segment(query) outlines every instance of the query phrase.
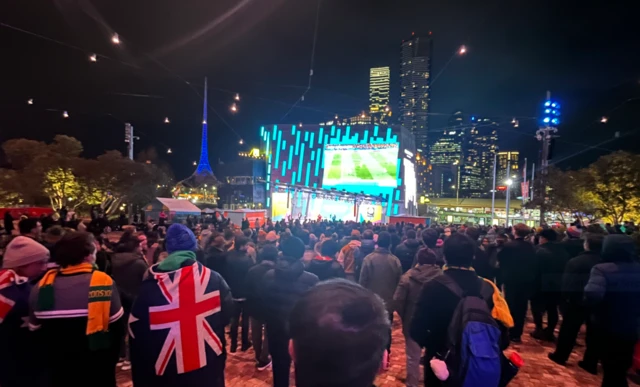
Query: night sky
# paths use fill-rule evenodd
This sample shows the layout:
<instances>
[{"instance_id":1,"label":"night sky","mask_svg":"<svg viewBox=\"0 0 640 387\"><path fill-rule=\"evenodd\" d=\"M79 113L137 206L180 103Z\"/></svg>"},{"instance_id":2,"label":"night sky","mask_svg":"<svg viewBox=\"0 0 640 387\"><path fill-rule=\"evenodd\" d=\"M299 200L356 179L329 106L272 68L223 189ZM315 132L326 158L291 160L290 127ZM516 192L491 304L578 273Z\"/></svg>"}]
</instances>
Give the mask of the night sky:
<instances>
[{"instance_id":1,"label":"night sky","mask_svg":"<svg viewBox=\"0 0 640 387\"><path fill-rule=\"evenodd\" d=\"M74 136L83 142L87 157L94 157L109 149L124 150L124 122L131 122L141 139L136 143L137 151L154 146L163 159L171 164L177 177L188 176L199 153L203 76L209 76L210 105L228 123L228 127L209 110L211 164L233 159L238 152L258 143L259 125L271 123L317 123L337 115L352 116L368 108L369 67L391 65L392 108L397 111L400 43L412 34L434 34L433 75L439 72L462 43L469 49L465 57L453 59L432 87L430 127L434 130L445 127L449 115L458 108L470 115L499 117L503 123L499 145L505 150L519 149L531 160L537 157L538 142L533 139L540 107L547 89L563 104L563 120L554 154L556 161L613 138L616 131L630 134L563 161L563 167L579 167L614 149L639 150L640 106L640 33L636 10L620 1L588 1L569 7L566 1L496 1L322 0L312 86L304 101L284 119L280 120L307 87L317 5L317 0L227 0L205 1L146 0L54 1L36 0L5 2L0 6L0 22L63 42L73 48L0 26L0 142L17 136L50 141L56 133ZM239 113L232 115L229 110L235 92L240 93ZM119 34L123 43L116 47L110 41L113 31ZM520 128L508 125L512 117L520 117ZM98 53L98 63L90 63L88 55ZM607 125L598 122L613 109ZM62 110L68 110L70 119L62 119ZM166 115L172 120L170 125L162 124ZM28 98L34 98L35 105L27 105Z\"/></svg>"}]
</instances>

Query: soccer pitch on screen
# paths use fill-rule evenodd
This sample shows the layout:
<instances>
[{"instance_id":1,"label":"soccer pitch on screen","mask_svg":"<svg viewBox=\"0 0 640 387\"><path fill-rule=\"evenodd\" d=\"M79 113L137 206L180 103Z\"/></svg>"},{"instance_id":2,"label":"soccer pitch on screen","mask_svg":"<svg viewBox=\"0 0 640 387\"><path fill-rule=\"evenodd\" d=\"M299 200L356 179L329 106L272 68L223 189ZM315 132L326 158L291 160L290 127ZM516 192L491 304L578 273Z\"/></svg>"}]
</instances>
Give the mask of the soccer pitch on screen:
<instances>
[{"instance_id":1,"label":"soccer pitch on screen","mask_svg":"<svg viewBox=\"0 0 640 387\"><path fill-rule=\"evenodd\" d=\"M333 187L353 192L363 191L367 193L375 193L375 187L396 187L398 170L398 143L390 143L386 144L329 144L324 147L324 164L323 187Z\"/></svg>"}]
</instances>

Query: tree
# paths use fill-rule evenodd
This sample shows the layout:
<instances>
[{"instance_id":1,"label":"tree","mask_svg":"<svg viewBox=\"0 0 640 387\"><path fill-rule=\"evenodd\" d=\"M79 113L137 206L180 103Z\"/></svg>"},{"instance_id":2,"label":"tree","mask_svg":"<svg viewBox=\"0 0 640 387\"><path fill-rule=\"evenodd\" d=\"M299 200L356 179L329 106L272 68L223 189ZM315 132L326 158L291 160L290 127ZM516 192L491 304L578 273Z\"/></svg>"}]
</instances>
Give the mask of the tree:
<instances>
[{"instance_id":1,"label":"tree","mask_svg":"<svg viewBox=\"0 0 640 387\"><path fill-rule=\"evenodd\" d=\"M7 207L14 206L20 203L21 198L17 184L17 175L15 171L9 169L1 168L0 171L0 207Z\"/></svg>"},{"instance_id":2,"label":"tree","mask_svg":"<svg viewBox=\"0 0 640 387\"><path fill-rule=\"evenodd\" d=\"M603 217L615 224L628 220L629 215L637 214L640 208L640 155L632 154L627 152L619 151L599 158L585 170L586 185L591 193L591 198L596 208L602 213Z\"/></svg>"},{"instance_id":3,"label":"tree","mask_svg":"<svg viewBox=\"0 0 640 387\"><path fill-rule=\"evenodd\" d=\"M564 219L564 213L568 212L575 218L579 219L582 222L585 218L592 221L600 217L600 212L598 208L594 206L592 194L587 184L588 180L586 170L568 171L562 171L551 166L546 177L547 186L546 193L546 207L548 211L554 212L560 216L562 223L566 224L568 219Z\"/></svg>"}]
</instances>

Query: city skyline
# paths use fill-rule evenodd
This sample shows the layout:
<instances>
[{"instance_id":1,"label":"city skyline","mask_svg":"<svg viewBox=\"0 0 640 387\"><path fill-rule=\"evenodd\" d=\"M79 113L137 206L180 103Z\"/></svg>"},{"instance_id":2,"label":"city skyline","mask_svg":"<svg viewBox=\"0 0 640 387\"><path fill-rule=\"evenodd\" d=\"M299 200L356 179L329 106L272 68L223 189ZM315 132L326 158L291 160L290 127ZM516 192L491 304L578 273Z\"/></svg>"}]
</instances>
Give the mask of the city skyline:
<instances>
[{"instance_id":1,"label":"city skyline","mask_svg":"<svg viewBox=\"0 0 640 387\"><path fill-rule=\"evenodd\" d=\"M640 60L634 46L631 13L617 13L616 8L603 4L571 10L560 4L509 4L499 7L468 2L459 6L411 1L398 8L379 1L324 2L318 15L316 3L279 0L270 6L256 5L231 12L231 5L223 1L196 7L179 7L167 0L154 1L152 14L144 3L134 6L121 0L95 5L99 23L84 11L58 4L43 4L41 13L34 15L25 3L4 12L1 22L19 29L0 28L0 39L8 56L1 94L0 142L26 134L31 138L50 141L56 133L78 137L85 145L85 154L94 156L110 149L125 150L121 132L125 122L132 122L140 139L136 143L137 151L155 147L159 156L170 164L179 178L191 174L201 132L202 77L209 74L209 154L212 160L232 158L238 151L255 145L257 128L264 123L324 122L334 116L353 117L369 104L369 68L390 66L390 104L395 122L399 115L399 44L414 31L416 36L433 36L432 74L438 78L430 87L428 130L443 128L453 109L501 119L500 147L519 150L533 161L540 146L532 137L538 127L539 105L548 89L565 107L555 152L564 165L582 165L613 149L637 150L638 141L616 141L573 156L584 149L611 139L613 132L634 130L636 100L620 105L637 95ZM319 21L310 90L300 100L308 85L316 15ZM469 50L463 58L449 59L462 44ZM118 33L121 44L114 47L110 35ZM228 111L238 92L237 112ZM605 126L599 119L616 109ZM519 128L506 125L515 117L519 120ZM374 41L376 49L355 42ZM589 26L587 20L599 20L598 26ZM211 22L227 14L217 26ZM30 31L46 39L19 31Z\"/></svg>"}]
</instances>

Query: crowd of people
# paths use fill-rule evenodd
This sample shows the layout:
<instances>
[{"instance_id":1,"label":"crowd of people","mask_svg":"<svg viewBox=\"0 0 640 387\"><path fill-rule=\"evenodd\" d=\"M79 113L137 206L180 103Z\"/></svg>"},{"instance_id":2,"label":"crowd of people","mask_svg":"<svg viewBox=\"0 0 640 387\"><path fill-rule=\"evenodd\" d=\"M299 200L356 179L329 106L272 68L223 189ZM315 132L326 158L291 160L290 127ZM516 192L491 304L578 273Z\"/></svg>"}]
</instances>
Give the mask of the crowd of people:
<instances>
[{"instance_id":1,"label":"crowd of people","mask_svg":"<svg viewBox=\"0 0 640 387\"><path fill-rule=\"evenodd\" d=\"M203 225L191 220L167 226L148 221L137 229L125 227L116 243L109 240L97 215L88 226L73 228L22 218L12 236L4 235L0 278L0 387L89 385L115 387L117 370L131 370L134 386L223 386L227 354L253 348L258 371L272 370L274 387L288 387L292 363L296 386L371 386L377 374L387 369L395 357L391 352L391 321L399 316L406 344L406 386L419 386L422 363L425 386L459 385L505 386L511 377L504 349L521 342L527 313L530 308L536 329L529 333L534 339L558 343L548 359L565 366L582 325L586 325L586 352L579 366L594 375L602 363L603 386L625 386L639 332L640 310L640 272L632 226L623 228L573 225L567 229L544 227L534 229L520 223L508 228L398 224L379 225L328 220L284 220L262 224L245 221L237 228L228 222ZM558 337L554 333L562 315Z\"/></svg>"}]
</instances>

